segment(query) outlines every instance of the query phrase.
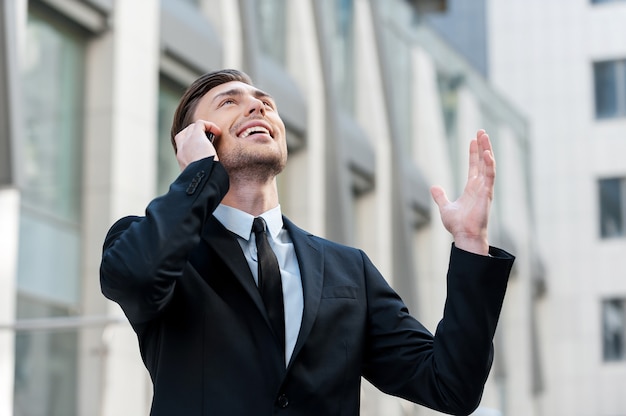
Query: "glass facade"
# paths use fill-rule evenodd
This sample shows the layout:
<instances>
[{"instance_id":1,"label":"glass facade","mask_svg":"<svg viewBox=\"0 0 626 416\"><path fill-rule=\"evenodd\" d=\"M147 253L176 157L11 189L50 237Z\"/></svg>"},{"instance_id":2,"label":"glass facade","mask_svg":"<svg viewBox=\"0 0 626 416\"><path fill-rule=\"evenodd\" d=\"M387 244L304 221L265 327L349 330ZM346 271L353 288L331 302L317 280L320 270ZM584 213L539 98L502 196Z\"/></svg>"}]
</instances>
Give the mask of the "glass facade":
<instances>
[{"instance_id":1,"label":"glass facade","mask_svg":"<svg viewBox=\"0 0 626 416\"><path fill-rule=\"evenodd\" d=\"M618 60L616 61L606 61L594 63L595 110L597 118L607 118L622 117L626 116L626 60Z\"/></svg>"},{"instance_id":2,"label":"glass facade","mask_svg":"<svg viewBox=\"0 0 626 416\"><path fill-rule=\"evenodd\" d=\"M16 363L14 383L14 397L15 415L44 416L69 416L76 415L77 384L77 372L78 368L77 351L78 335L75 330L49 332L45 331L17 332L15 342L15 359ZM44 317L62 317L68 314L66 307L19 296L17 314L22 319Z\"/></svg>"},{"instance_id":3,"label":"glass facade","mask_svg":"<svg viewBox=\"0 0 626 416\"><path fill-rule=\"evenodd\" d=\"M622 237L625 235L624 228L624 184L624 180L617 178L608 178L599 181L599 200L600 222L600 234L602 238Z\"/></svg>"},{"instance_id":4,"label":"glass facade","mask_svg":"<svg viewBox=\"0 0 626 416\"><path fill-rule=\"evenodd\" d=\"M355 88L354 83L355 65L354 48L355 50L354 33L354 7L353 0L323 0L324 19L326 23L326 28L328 32L331 63L331 81L338 101L342 109L351 114L354 113Z\"/></svg>"},{"instance_id":5,"label":"glass facade","mask_svg":"<svg viewBox=\"0 0 626 416\"><path fill-rule=\"evenodd\" d=\"M157 194L161 195L166 193L170 185L180 173L180 168L178 165L171 142L171 138L170 134L173 115L185 88L162 76L159 85L157 127L158 140L157 149L158 153L157 168Z\"/></svg>"},{"instance_id":6,"label":"glass facade","mask_svg":"<svg viewBox=\"0 0 626 416\"><path fill-rule=\"evenodd\" d=\"M451 141L457 137L458 99L458 78L452 77L438 71L437 77L439 93L441 97L441 102L445 129L447 138Z\"/></svg>"},{"instance_id":7,"label":"glass facade","mask_svg":"<svg viewBox=\"0 0 626 416\"><path fill-rule=\"evenodd\" d=\"M603 339L603 357L604 361L615 361L626 360L626 301L622 299L609 299L602 302L602 317Z\"/></svg>"},{"instance_id":8,"label":"glass facade","mask_svg":"<svg viewBox=\"0 0 626 416\"><path fill-rule=\"evenodd\" d=\"M260 46L264 53L269 56L277 62L282 64L286 64L286 44L287 38L286 34L287 4L286 0L266 0L253 2L256 10L256 22L259 26L259 38Z\"/></svg>"},{"instance_id":9,"label":"glass facade","mask_svg":"<svg viewBox=\"0 0 626 416\"><path fill-rule=\"evenodd\" d=\"M21 164L23 182L20 218L17 286L18 292L16 318L22 319L72 315L78 310L80 303L81 216L81 160L82 156L81 133L83 114L83 86L84 36L64 24L60 24L47 13L39 13L35 10L29 12L26 34L25 57L21 69L23 92L23 160ZM16 414L33 415L74 415L75 411L77 343L75 333L18 332L16 339L15 385L14 394Z\"/></svg>"},{"instance_id":10,"label":"glass facade","mask_svg":"<svg viewBox=\"0 0 626 416\"><path fill-rule=\"evenodd\" d=\"M390 76L394 81L390 83L392 97L390 117L394 117L392 122L397 126L404 150L408 152L412 151L413 125L413 81L412 77L413 71L411 50L413 46L406 34L410 31L414 16L411 7L405 2L393 1L389 2L379 1L381 11L384 15L384 22L383 34L384 50L380 52L389 64Z\"/></svg>"},{"instance_id":11,"label":"glass facade","mask_svg":"<svg viewBox=\"0 0 626 416\"><path fill-rule=\"evenodd\" d=\"M446 12L431 13L423 16L422 20L440 35L476 69L487 79L488 73L487 11L487 0L481 0L467 1L463 0L446 0Z\"/></svg>"},{"instance_id":12,"label":"glass facade","mask_svg":"<svg viewBox=\"0 0 626 416\"><path fill-rule=\"evenodd\" d=\"M4 240L10 250L8 266L0 272L0 285L10 303L0 314L0 358L12 364L1 368L0 414L20 416L58 415L149 414L151 385L139 356L135 337L116 305L103 298L98 283L99 256L106 230L123 214L140 214L153 194L164 194L180 170L169 139L173 111L191 75L246 62L242 52L261 45L263 69L297 70L298 79L286 79L279 92L289 107L287 114L290 162L278 181L283 212L298 224L317 233L333 233L369 247L385 270L410 270L416 263L406 254L418 247L423 258L439 258L450 250L448 244L417 245L400 230L401 225L413 232L413 216L397 217L396 205L415 203L412 192L394 194L387 188L393 176L410 161L407 152L378 153L378 144L369 142L368 102L355 115L360 90L377 104L377 132L392 126L408 148L418 132L411 128L415 107L415 40L405 33L414 18L407 0L382 0L359 2L352 0L320 0L293 2L286 0L241 1L231 5L231 0L170 0L144 3L142 19L117 19L135 14L136 2L104 0L81 1L78 8L68 8L65 1L28 0L28 21L12 7L2 9L16 24L24 54L18 96L20 123L14 164L21 170L19 187L6 193L10 207L11 235ZM325 152L334 140L345 145L329 181L323 175L330 164ZM390 33L384 44L368 45L363 39L377 39L377 12L391 9L383 24ZM394 401L365 396L363 416L395 406ZM328 124L337 121L322 111L339 107L338 128L356 134L327 138ZM256 17L254 45L238 25L228 24L245 20L243 15ZM416 293L400 272L396 281L409 299ZM357 66L356 62L385 67L379 72ZM400 256L393 253L398 241L408 242ZM321 86L331 86L333 97L327 97ZM208 60L196 51L215 51ZM439 134L427 139L440 142L447 138ZM197 11L210 19L192 19ZM149 153L136 151L149 142ZM371 228L371 217L384 224ZM30 318L39 329L27 330ZM420 268L414 278L424 279ZM376 75L393 78L389 83ZM403 402L404 412L413 411ZM370 31L361 39L355 36Z\"/></svg>"},{"instance_id":13,"label":"glass facade","mask_svg":"<svg viewBox=\"0 0 626 416\"><path fill-rule=\"evenodd\" d=\"M396 33L389 27L385 37L386 45L385 52L390 63L391 75L395 82L391 83L392 93L391 114L398 129L404 150L410 152L413 146L412 108L412 81L411 46L400 35Z\"/></svg>"}]
</instances>

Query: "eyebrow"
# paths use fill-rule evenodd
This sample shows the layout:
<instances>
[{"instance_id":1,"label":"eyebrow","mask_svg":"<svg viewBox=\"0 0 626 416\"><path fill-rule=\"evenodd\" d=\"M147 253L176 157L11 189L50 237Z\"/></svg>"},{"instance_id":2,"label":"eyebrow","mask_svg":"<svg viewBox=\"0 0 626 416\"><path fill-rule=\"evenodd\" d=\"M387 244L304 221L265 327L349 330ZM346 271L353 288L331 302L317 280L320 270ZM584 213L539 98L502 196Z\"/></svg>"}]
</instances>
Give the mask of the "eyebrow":
<instances>
[{"instance_id":1,"label":"eyebrow","mask_svg":"<svg viewBox=\"0 0 626 416\"><path fill-rule=\"evenodd\" d=\"M241 96L246 92L241 88L235 88L228 90L218 94L210 102L214 102L224 97ZM269 94L263 91L258 89L254 89L253 94L256 98L267 98L274 101L273 97Z\"/></svg>"}]
</instances>

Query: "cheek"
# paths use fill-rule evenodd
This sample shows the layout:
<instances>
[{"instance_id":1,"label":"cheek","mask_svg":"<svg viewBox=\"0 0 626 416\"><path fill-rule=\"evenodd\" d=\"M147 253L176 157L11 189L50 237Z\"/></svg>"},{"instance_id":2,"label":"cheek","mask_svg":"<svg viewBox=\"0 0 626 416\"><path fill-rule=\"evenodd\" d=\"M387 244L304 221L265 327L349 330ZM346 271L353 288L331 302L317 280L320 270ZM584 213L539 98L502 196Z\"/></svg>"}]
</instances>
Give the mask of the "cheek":
<instances>
[{"instance_id":1,"label":"cheek","mask_svg":"<svg viewBox=\"0 0 626 416\"><path fill-rule=\"evenodd\" d=\"M287 135L285 126L281 123L283 122L278 122L277 125L279 126L279 130L282 141L286 141L286 135Z\"/></svg>"},{"instance_id":2,"label":"cheek","mask_svg":"<svg viewBox=\"0 0 626 416\"><path fill-rule=\"evenodd\" d=\"M219 152L224 153L231 153L238 148L238 143L230 138L229 136L226 137L222 136L220 141L219 144Z\"/></svg>"}]
</instances>

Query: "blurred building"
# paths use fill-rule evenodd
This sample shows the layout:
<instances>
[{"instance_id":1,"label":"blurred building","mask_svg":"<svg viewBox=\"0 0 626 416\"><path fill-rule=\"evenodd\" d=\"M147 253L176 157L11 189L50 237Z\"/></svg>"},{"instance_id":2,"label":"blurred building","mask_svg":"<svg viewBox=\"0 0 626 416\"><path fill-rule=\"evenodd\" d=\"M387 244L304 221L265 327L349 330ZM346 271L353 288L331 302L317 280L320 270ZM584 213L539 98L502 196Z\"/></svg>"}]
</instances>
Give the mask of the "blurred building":
<instances>
[{"instance_id":1,"label":"blurred building","mask_svg":"<svg viewBox=\"0 0 626 416\"><path fill-rule=\"evenodd\" d=\"M447 0L445 13L430 13L423 16L422 23L427 25L437 33L480 73L486 78L488 75L488 46L489 42L487 38L487 0L474 0L470 1L458 0Z\"/></svg>"},{"instance_id":2,"label":"blurred building","mask_svg":"<svg viewBox=\"0 0 626 416\"><path fill-rule=\"evenodd\" d=\"M492 83L509 98L528 117L531 146L533 197L535 205L537 238L535 244L546 262L546 295L539 306L540 321L538 327L544 376L543 388L535 393L536 411L523 413L527 415L626 415L626 264L623 260L626 249L626 90L626 2L614 0L547 1L535 0L488 1L489 72ZM518 406L528 407L527 403L519 402Z\"/></svg>"},{"instance_id":3,"label":"blurred building","mask_svg":"<svg viewBox=\"0 0 626 416\"><path fill-rule=\"evenodd\" d=\"M533 390L533 401L523 400L521 396L510 402L511 414L532 415L626 415L626 396L622 393L626 380L626 270L620 259L624 249L625 190L626 164L622 157L626 132L626 46L623 41L626 2L617 0L597 0L549 2L526 1L448 0L446 13L425 16L424 20L482 73L489 74L492 85L512 100L528 119L532 167L533 198L537 221L537 247L544 256L546 272L546 294L539 304L540 364L545 377L523 387Z\"/></svg>"},{"instance_id":4,"label":"blurred building","mask_svg":"<svg viewBox=\"0 0 626 416\"><path fill-rule=\"evenodd\" d=\"M154 0L132 1L94 0L17 0L0 2L0 374L0 415L148 415L152 387L139 355L136 338L118 306L101 296L98 271L103 237L114 220L129 214L140 214L151 199L164 192L179 170L168 137L174 107L186 86L201 73L225 67L241 68L275 97L288 131L290 162L278 182L285 215L313 233L364 249L422 322L434 332L445 301L445 276L451 241L429 196L429 184L442 184L452 198L460 195L466 178L468 141L479 127L489 130L498 157L498 181L490 225L490 242L518 255L496 339L496 358L478 415L529 414L515 411L512 405L525 401L531 407L543 381L538 332L546 329L537 320L543 277L539 247L552 255L558 247L537 241L531 196L531 172L528 124L518 111L490 87L481 74L420 20L427 13L441 13L447 6L445 0ZM363 382L362 415L428 415L434 412L382 394ZM582 247L569 268L573 271L584 258L606 255ZM594 146L585 159L588 169L600 150ZM580 322L569 320L560 330L575 329ZM555 190L566 197L575 187Z\"/></svg>"}]
</instances>

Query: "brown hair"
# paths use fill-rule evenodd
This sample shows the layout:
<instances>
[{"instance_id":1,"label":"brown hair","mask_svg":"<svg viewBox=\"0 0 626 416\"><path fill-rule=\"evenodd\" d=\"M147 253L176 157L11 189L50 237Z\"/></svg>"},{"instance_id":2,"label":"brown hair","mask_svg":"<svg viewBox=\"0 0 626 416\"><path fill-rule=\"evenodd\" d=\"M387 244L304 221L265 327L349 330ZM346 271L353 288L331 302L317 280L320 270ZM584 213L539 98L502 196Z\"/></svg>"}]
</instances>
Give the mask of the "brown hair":
<instances>
[{"instance_id":1,"label":"brown hair","mask_svg":"<svg viewBox=\"0 0 626 416\"><path fill-rule=\"evenodd\" d=\"M234 81L239 81L253 86L251 78L246 74L240 71L233 69L223 69L204 74L192 83L187 89L181 98L178 106L174 114L171 130L171 142L176 153L176 144L174 138L176 134L193 122L193 116L199 100L210 90L222 84Z\"/></svg>"}]
</instances>

